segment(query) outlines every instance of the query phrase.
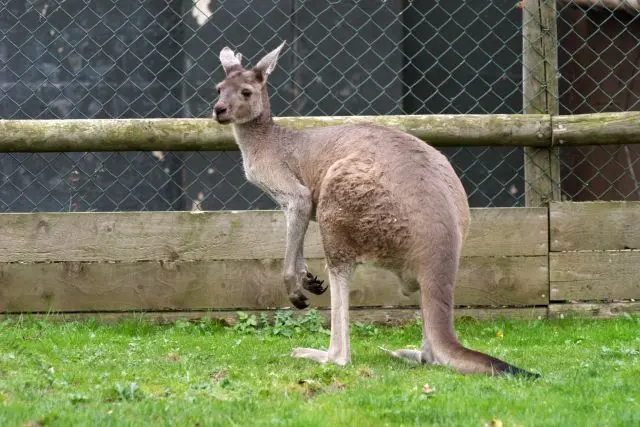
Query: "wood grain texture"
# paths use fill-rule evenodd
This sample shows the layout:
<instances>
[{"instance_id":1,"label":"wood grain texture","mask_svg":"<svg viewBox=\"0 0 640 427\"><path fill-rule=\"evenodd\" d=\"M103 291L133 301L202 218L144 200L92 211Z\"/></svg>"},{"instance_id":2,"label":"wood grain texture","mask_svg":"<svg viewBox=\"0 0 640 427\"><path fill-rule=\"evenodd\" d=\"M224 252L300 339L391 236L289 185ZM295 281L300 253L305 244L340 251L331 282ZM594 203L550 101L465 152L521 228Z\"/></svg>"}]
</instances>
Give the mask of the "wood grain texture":
<instances>
[{"instance_id":1,"label":"wood grain texture","mask_svg":"<svg viewBox=\"0 0 640 427\"><path fill-rule=\"evenodd\" d=\"M16 320L23 318L41 319L53 322L61 322L92 319L104 324L114 323L125 320L136 320L147 321L159 324L172 324L179 320L193 321L210 320L219 321L228 325L234 325L237 321L237 311L219 310L221 311L160 311L84 312L61 312L18 314L8 314L0 315L0 319L4 318ZM504 318L532 320L547 318L547 307L524 307L512 308L498 307L496 308L456 308L453 315L457 318L471 318L479 320L491 320ZM415 321L420 314L419 310L412 308L380 308L350 309L350 321L388 325L399 325ZM259 316L264 313L271 319L275 310L244 310L249 315ZM330 311L326 309L319 309L318 312L325 317L328 326L330 322ZM296 315L304 315L307 311L296 311Z\"/></svg>"},{"instance_id":2,"label":"wood grain texture","mask_svg":"<svg viewBox=\"0 0 640 427\"><path fill-rule=\"evenodd\" d=\"M463 248L463 256L517 256L546 255L548 251L548 212L546 208L533 208L477 208L471 209L471 221L469 234Z\"/></svg>"},{"instance_id":3,"label":"wood grain texture","mask_svg":"<svg viewBox=\"0 0 640 427\"><path fill-rule=\"evenodd\" d=\"M0 214L0 262L29 261L131 261L164 260L252 259L279 258L284 255L285 241L285 226L283 214L278 211L219 211L201 213L179 212L62 213L12 214ZM313 223L306 239L305 254L311 257L321 257L323 253L317 230L317 224Z\"/></svg>"},{"instance_id":4,"label":"wood grain texture","mask_svg":"<svg viewBox=\"0 0 640 427\"><path fill-rule=\"evenodd\" d=\"M551 139L551 117L547 114L528 114L524 115L508 114L459 114L453 115L390 115L368 116L336 116L314 117L282 117L274 119L277 123L285 127L301 129L305 128L349 124L374 124L392 127L416 136L434 146L549 146Z\"/></svg>"},{"instance_id":5,"label":"wood grain texture","mask_svg":"<svg viewBox=\"0 0 640 427\"><path fill-rule=\"evenodd\" d=\"M640 276L637 271L640 264L640 251L604 251L602 252L576 252L550 253L550 292L552 301L563 300L603 300L640 299Z\"/></svg>"},{"instance_id":6,"label":"wood grain texture","mask_svg":"<svg viewBox=\"0 0 640 427\"><path fill-rule=\"evenodd\" d=\"M523 26L522 36L523 44L523 111L528 114L538 114L542 113L554 115L558 114L559 106L558 102L556 4L542 0L528 0L522 2L523 8L522 18ZM560 172L559 149L551 147L546 148L524 147L525 188L525 206L544 206L550 201L560 199Z\"/></svg>"},{"instance_id":7,"label":"wood grain texture","mask_svg":"<svg viewBox=\"0 0 640 427\"><path fill-rule=\"evenodd\" d=\"M214 150L237 150L230 128L219 125L211 119L176 118L166 119L147 119L85 119L63 120L0 120L0 152L66 152L128 151L132 150L149 151Z\"/></svg>"},{"instance_id":8,"label":"wood grain texture","mask_svg":"<svg viewBox=\"0 0 640 427\"><path fill-rule=\"evenodd\" d=\"M220 125L212 119L184 118L167 118L163 119L86 119L64 120L0 120L0 152L31 152L168 151L202 150L209 151L238 150L230 126ZM349 124L376 124L397 128L437 146L549 146L551 142L551 121L548 115L493 114L489 115L396 115L362 116L300 117L286 117L274 118L282 126L297 129Z\"/></svg>"},{"instance_id":9,"label":"wood grain texture","mask_svg":"<svg viewBox=\"0 0 640 427\"><path fill-rule=\"evenodd\" d=\"M501 146L550 147L556 145L584 145L640 143L640 135L637 131L640 113L636 112L584 114L557 116L557 89L555 49L555 13L550 3L539 1L547 5L540 9L537 1L527 1L523 15L525 32L523 44L525 113L532 114L440 115L418 115L279 117L274 120L282 126L297 129L337 125L370 123L393 127L409 133L435 146ZM125 151L214 151L237 150L230 126L221 125L209 118L174 118L148 119L9 120L0 120L0 152L76 152ZM538 24L544 18L545 32Z\"/></svg>"},{"instance_id":10,"label":"wood grain texture","mask_svg":"<svg viewBox=\"0 0 640 427\"><path fill-rule=\"evenodd\" d=\"M524 147L524 154L525 186L525 206L529 207L546 206L550 201L560 199L559 155L556 149L529 147Z\"/></svg>"},{"instance_id":11,"label":"wood grain texture","mask_svg":"<svg viewBox=\"0 0 640 427\"><path fill-rule=\"evenodd\" d=\"M629 112L600 113L559 116L553 118L553 144L559 146L607 145L630 144L640 143L640 112L636 111Z\"/></svg>"},{"instance_id":12,"label":"wood grain texture","mask_svg":"<svg viewBox=\"0 0 640 427\"><path fill-rule=\"evenodd\" d=\"M177 261L283 258L285 245L285 222L281 211L218 211L200 213L180 212L55 213L18 213L0 214L0 262L101 261L139 261L158 260ZM503 208L472 209L471 230L463 251L464 256L541 255L547 252L547 209ZM317 223L311 222L305 241L305 257L320 258L324 256Z\"/></svg>"},{"instance_id":13,"label":"wood grain texture","mask_svg":"<svg viewBox=\"0 0 640 427\"><path fill-rule=\"evenodd\" d=\"M621 202L562 202L550 204L550 251L609 250L632 249L640 249L640 201Z\"/></svg>"},{"instance_id":14,"label":"wood grain texture","mask_svg":"<svg viewBox=\"0 0 640 427\"><path fill-rule=\"evenodd\" d=\"M87 263L75 262L26 264L22 263L0 264L0 312L36 311L149 310L248 309L282 308L290 306L281 277L282 260L257 260L229 261L104 263ZM463 258L458 276L455 299L456 305L542 305L548 302L548 270L546 256L528 257L477 257ZM374 266L360 266L355 273L350 294L352 306L419 306L419 292L407 297L399 293L399 279L392 273ZM307 260L311 270L322 278L326 278L323 259ZM310 296L310 305L318 307L329 307L329 291L321 296Z\"/></svg>"}]
</instances>

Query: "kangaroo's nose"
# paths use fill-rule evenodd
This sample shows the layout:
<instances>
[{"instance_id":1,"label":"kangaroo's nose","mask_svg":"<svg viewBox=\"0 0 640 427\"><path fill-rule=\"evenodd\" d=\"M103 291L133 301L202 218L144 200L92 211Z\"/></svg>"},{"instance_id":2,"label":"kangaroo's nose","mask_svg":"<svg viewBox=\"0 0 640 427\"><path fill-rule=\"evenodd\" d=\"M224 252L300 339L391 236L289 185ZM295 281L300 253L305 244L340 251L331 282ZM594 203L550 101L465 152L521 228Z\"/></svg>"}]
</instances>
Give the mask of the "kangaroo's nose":
<instances>
[{"instance_id":1,"label":"kangaroo's nose","mask_svg":"<svg viewBox=\"0 0 640 427\"><path fill-rule=\"evenodd\" d=\"M217 117L218 116L224 114L227 110L227 106L223 104L216 104L214 107L214 111Z\"/></svg>"}]
</instances>

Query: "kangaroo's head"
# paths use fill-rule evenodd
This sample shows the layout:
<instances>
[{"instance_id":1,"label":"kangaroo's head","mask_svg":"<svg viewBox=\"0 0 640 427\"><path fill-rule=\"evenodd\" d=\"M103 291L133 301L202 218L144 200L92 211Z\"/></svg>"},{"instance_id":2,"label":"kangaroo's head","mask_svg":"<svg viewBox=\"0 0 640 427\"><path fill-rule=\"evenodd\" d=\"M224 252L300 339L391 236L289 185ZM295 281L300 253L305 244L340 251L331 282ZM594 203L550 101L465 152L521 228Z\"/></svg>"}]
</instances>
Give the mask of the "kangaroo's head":
<instances>
[{"instance_id":1,"label":"kangaroo's head","mask_svg":"<svg viewBox=\"0 0 640 427\"><path fill-rule=\"evenodd\" d=\"M220 60L226 75L225 79L216 85L219 96L214 108L213 116L221 124L235 123L240 124L254 120L264 114L270 115L267 89L267 79L269 75L275 68L279 54L285 43L283 42L279 47L266 55L250 70L244 69L241 64L242 55L239 53L235 54L230 48L224 47L220 53Z\"/></svg>"}]
</instances>

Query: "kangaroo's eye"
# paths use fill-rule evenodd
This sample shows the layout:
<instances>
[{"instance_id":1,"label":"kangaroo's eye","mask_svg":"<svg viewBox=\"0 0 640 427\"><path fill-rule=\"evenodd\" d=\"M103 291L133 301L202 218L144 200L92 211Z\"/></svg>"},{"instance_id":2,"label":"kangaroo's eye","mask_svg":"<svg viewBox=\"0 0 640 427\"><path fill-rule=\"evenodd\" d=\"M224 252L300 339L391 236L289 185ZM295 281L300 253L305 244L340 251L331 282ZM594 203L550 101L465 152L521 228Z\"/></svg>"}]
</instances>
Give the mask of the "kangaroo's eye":
<instances>
[{"instance_id":1,"label":"kangaroo's eye","mask_svg":"<svg viewBox=\"0 0 640 427\"><path fill-rule=\"evenodd\" d=\"M252 94L252 91L248 89L243 89L241 92L241 93L245 98L249 98Z\"/></svg>"}]
</instances>

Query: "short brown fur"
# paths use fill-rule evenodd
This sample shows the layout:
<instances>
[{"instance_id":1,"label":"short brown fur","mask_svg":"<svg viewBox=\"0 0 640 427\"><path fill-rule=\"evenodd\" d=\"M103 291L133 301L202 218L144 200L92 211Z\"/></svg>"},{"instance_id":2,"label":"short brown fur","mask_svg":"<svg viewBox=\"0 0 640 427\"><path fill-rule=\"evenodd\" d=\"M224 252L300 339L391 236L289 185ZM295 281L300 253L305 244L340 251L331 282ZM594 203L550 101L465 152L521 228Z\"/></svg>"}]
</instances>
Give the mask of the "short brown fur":
<instances>
[{"instance_id":1,"label":"short brown fur","mask_svg":"<svg viewBox=\"0 0 640 427\"><path fill-rule=\"evenodd\" d=\"M395 271L404 283L402 291L407 294L420 289L423 318L423 345L421 350L401 350L389 352L395 356L424 363L443 364L465 373L481 372L491 374L511 373L533 375L495 358L463 347L457 339L453 326L453 290L461 250L469 225L469 209L465 190L446 157L417 138L395 129L372 125L351 125L295 130L280 127L272 121L266 82L275 65L284 43L264 57L251 71L242 68L239 55L224 47L219 57L228 76L218 85L220 97L214 108L214 116L219 122L232 124L237 143L242 153L244 169L248 180L263 189L283 207L287 224L287 239L283 277L289 297L297 308L308 306L303 289L319 294L326 290L305 265L302 250L304 235L310 220L318 220L328 267L331 290L331 336L329 350L295 349L293 355L321 362L349 363L351 358L348 331L348 283L356 263L371 262Z\"/></svg>"}]
</instances>

